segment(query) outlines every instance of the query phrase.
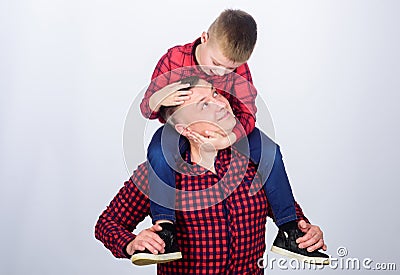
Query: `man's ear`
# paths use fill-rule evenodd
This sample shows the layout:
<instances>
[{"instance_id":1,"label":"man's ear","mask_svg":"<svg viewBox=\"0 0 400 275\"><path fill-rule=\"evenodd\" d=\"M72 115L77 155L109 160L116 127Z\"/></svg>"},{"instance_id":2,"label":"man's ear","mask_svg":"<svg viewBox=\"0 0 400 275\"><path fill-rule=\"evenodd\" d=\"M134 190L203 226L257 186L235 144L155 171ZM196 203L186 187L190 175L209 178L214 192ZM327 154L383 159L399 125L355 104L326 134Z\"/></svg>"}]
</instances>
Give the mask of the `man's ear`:
<instances>
[{"instance_id":1,"label":"man's ear","mask_svg":"<svg viewBox=\"0 0 400 275\"><path fill-rule=\"evenodd\" d=\"M201 36L201 42L202 44L207 42L209 37L208 33L204 31Z\"/></svg>"}]
</instances>

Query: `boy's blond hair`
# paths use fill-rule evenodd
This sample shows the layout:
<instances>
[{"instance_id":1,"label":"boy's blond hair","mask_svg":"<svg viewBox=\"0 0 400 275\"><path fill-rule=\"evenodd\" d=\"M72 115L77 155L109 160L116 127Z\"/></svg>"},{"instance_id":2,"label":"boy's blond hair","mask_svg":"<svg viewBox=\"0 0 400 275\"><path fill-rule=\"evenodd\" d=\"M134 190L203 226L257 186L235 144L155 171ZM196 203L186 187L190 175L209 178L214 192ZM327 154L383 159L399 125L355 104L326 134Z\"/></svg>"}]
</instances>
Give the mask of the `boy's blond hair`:
<instances>
[{"instance_id":1,"label":"boy's blond hair","mask_svg":"<svg viewBox=\"0 0 400 275\"><path fill-rule=\"evenodd\" d=\"M240 10L227 9L223 11L213 23L209 26L208 32L211 40L214 40L220 48L225 57L234 62L240 62L238 63L246 62L250 57L254 48L257 38L257 26L253 17L244 11Z\"/></svg>"}]
</instances>

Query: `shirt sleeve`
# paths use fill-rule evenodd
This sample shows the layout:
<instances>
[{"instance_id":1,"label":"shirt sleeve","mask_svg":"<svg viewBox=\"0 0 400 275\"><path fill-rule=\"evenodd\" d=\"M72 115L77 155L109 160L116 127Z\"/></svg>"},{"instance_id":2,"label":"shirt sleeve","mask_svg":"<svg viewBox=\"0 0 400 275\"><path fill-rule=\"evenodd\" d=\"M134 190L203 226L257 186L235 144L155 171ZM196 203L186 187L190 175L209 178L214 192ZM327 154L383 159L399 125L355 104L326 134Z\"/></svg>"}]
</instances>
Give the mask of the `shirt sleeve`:
<instances>
[{"instance_id":1,"label":"shirt sleeve","mask_svg":"<svg viewBox=\"0 0 400 275\"><path fill-rule=\"evenodd\" d=\"M149 198L139 190L131 178L130 178L120 190L100 216L95 227L95 237L104 244L105 247L110 250L115 257L120 258L128 258L129 256L126 252L126 246L137 236L131 232L136 228L136 227L139 222L143 221L145 217L149 214Z\"/></svg>"},{"instance_id":2,"label":"shirt sleeve","mask_svg":"<svg viewBox=\"0 0 400 275\"><path fill-rule=\"evenodd\" d=\"M294 203L297 218L296 221L299 222L301 220L303 220L307 222L307 223L311 223L310 222L306 216L305 216L301 207L297 202L296 200ZM273 214L272 209L270 204L268 204L267 212L267 216L268 216L274 220L275 223L275 218Z\"/></svg>"},{"instance_id":3,"label":"shirt sleeve","mask_svg":"<svg viewBox=\"0 0 400 275\"><path fill-rule=\"evenodd\" d=\"M256 115L257 110L255 102L257 94L257 90L255 88L253 84L251 73L247 63L237 68L236 73L234 77L234 84L232 85L231 98L230 102L238 122L233 130L233 132L236 136L238 140L242 138L252 132L255 127Z\"/></svg>"},{"instance_id":4,"label":"shirt sleeve","mask_svg":"<svg viewBox=\"0 0 400 275\"><path fill-rule=\"evenodd\" d=\"M163 55L157 64L151 78L151 82L146 90L140 106L141 111L143 116L148 119L153 119L160 118L159 113L152 110L149 105L149 101L151 96L165 86L168 82L171 69L170 62L170 51Z\"/></svg>"}]
</instances>

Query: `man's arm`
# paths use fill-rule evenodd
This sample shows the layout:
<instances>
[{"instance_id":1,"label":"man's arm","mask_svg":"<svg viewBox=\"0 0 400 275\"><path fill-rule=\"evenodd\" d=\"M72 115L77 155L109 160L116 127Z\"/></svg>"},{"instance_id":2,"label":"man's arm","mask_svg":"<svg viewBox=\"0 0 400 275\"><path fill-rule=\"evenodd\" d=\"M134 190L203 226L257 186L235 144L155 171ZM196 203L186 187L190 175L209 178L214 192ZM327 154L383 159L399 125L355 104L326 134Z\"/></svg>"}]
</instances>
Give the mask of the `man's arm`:
<instances>
[{"instance_id":1,"label":"man's arm","mask_svg":"<svg viewBox=\"0 0 400 275\"><path fill-rule=\"evenodd\" d=\"M105 247L109 249L115 257L120 258L130 257L126 252L126 247L137 236L131 232L136 228L138 223L142 221L149 213L149 200L147 196L138 189L131 177L120 190L100 216L95 227L95 237L103 243Z\"/></svg>"}]
</instances>

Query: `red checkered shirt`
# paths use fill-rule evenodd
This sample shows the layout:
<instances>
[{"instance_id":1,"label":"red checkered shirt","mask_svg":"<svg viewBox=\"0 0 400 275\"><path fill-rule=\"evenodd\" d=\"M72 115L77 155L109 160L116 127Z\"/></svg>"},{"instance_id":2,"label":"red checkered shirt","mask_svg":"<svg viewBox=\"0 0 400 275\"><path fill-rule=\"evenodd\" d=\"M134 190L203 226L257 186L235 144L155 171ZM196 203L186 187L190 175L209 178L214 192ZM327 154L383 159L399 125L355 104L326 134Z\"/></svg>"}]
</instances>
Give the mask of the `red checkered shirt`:
<instances>
[{"instance_id":1,"label":"red checkered shirt","mask_svg":"<svg viewBox=\"0 0 400 275\"><path fill-rule=\"evenodd\" d=\"M257 111L255 103L257 92L253 84L249 68L247 62L236 68L233 72L223 76L210 76L204 73L198 66L195 56L195 47L200 44L200 37L193 42L182 46L176 46L168 50L166 54L160 59L153 73L151 82L145 93L140 106L142 114L145 118L154 119L158 118L162 123L166 122L160 117L158 112L153 112L149 106L149 100L152 95L166 85L180 80L185 77L196 75L212 83L218 91L228 99L235 115L239 122L233 130L238 140L252 132L255 126L255 115Z\"/></svg>"},{"instance_id":2,"label":"red checkered shirt","mask_svg":"<svg viewBox=\"0 0 400 275\"><path fill-rule=\"evenodd\" d=\"M273 217L263 188L256 172L256 166L244 156L233 149L219 150L215 163L216 174L198 165L184 162L180 163L182 174L176 173L177 188L187 192L177 196L178 207L186 211L176 211L177 243L183 255L183 259L163 264L157 264L157 275L194 274L263 274L263 270L257 266L257 260L262 257L265 250L265 231L267 216ZM95 229L95 235L112 253L115 257L122 258L128 257L124 248L136 237L132 232L143 219L150 214L147 182L147 161L139 166L100 216ZM300 206L296 203L296 213L298 218L308 221L304 216ZM198 190L207 190L206 195L201 196ZM184 158L187 162L191 158L187 152Z\"/></svg>"}]
</instances>

